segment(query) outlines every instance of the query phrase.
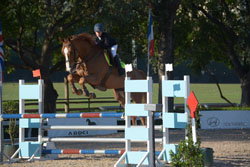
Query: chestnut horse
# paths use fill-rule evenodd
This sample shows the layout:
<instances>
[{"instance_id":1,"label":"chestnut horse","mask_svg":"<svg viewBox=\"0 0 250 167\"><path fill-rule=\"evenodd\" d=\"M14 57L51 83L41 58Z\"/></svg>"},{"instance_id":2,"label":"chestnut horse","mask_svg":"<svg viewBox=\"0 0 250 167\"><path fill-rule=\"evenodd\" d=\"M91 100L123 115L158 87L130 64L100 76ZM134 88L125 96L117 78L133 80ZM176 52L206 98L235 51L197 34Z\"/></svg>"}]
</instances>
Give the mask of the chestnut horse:
<instances>
[{"instance_id":1,"label":"chestnut horse","mask_svg":"<svg viewBox=\"0 0 250 167\"><path fill-rule=\"evenodd\" d=\"M64 39L59 39L62 43L62 52L65 57L66 63L66 71L70 72L67 77L68 81L72 88L72 92L78 95L84 94L86 96L90 98L95 98L95 94L88 91L85 85L87 83L93 87L102 91L106 91L108 89L113 89L114 98L124 107L125 101L124 86L124 82L125 76L119 76L117 68L109 65L104 55L104 50L98 47L95 43L94 37L89 34L83 33L78 35L68 37ZM146 93L131 93L131 99L136 103L146 103ZM146 76L144 72L140 70L135 69L127 74L131 79L146 79ZM82 90L75 87L74 82L78 82L81 86ZM132 124L135 125L136 124L135 117L132 117ZM145 118L141 118L142 125L145 125Z\"/></svg>"}]
</instances>

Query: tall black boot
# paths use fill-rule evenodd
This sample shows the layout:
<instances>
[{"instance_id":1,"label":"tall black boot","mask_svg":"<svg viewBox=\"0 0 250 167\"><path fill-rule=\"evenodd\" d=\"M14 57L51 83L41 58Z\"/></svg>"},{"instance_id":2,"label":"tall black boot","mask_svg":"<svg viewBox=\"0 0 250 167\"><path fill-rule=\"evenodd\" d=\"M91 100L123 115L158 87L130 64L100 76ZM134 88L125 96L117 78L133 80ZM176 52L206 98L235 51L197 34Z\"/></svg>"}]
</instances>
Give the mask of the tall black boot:
<instances>
[{"instance_id":1,"label":"tall black boot","mask_svg":"<svg viewBox=\"0 0 250 167\"><path fill-rule=\"evenodd\" d=\"M115 66L117 67L119 75L121 76L125 74L125 70L121 67L121 64L118 56L115 56L114 58Z\"/></svg>"},{"instance_id":2,"label":"tall black boot","mask_svg":"<svg viewBox=\"0 0 250 167\"><path fill-rule=\"evenodd\" d=\"M107 49L106 51L108 52L106 52L109 58L110 63L113 67L114 65L114 61L113 54L112 56L111 50Z\"/></svg>"}]
</instances>

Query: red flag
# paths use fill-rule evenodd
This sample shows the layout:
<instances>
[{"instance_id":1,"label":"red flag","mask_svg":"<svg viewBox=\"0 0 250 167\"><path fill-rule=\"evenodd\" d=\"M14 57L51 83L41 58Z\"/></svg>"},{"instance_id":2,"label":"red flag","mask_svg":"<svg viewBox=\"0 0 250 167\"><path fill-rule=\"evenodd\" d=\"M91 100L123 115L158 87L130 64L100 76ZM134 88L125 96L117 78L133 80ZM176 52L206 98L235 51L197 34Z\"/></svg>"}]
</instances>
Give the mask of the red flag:
<instances>
[{"instance_id":1,"label":"red flag","mask_svg":"<svg viewBox=\"0 0 250 167\"><path fill-rule=\"evenodd\" d=\"M33 77L40 77L41 80L41 78L40 69L35 70L31 71L33 72Z\"/></svg>"},{"instance_id":2,"label":"red flag","mask_svg":"<svg viewBox=\"0 0 250 167\"><path fill-rule=\"evenodd\" d=\"M191 118L195 118L195 112L199 103L193 91L192 90L187 100L187 103L189 107L191 115Z\"/></svg>"}]
</instances>

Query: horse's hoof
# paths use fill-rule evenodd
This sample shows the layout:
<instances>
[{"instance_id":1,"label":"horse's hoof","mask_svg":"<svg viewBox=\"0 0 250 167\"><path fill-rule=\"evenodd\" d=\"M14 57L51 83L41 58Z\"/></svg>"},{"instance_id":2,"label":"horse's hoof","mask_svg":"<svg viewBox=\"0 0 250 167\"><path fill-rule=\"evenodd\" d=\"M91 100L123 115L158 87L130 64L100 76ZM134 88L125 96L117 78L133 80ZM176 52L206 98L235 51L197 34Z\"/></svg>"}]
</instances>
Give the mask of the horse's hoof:
<instances>
[{"instance_id":1,"label":"horse's hoof","mask_svg":"<svg viewBox=\"0 0 250 167\"><path fill-rule=\"evenodd\" d=\"M94 93L90 93L89 96L89 98L94 99L96 98L96 94Z\"/></svg>"},{"instance_id":2,"label":"horse's hoof","mask_svg":"<svg viewBox=\"0 0 250 167\"><path fill-rule=\"evenodd\" d=\"M83 93L83 91L79 89L78 89L76 93L78 95L82 95Z\"/></svg>"}]
</instances>

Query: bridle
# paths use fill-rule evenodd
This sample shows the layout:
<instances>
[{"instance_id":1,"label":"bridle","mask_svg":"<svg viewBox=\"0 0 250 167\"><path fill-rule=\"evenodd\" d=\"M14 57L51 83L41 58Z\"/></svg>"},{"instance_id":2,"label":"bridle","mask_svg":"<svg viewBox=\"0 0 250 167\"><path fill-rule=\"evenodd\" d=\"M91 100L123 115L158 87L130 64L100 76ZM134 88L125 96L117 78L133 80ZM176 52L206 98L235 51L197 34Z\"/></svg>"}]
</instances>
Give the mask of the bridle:
<instances>
[{"instance_id":1,"label":"bridle","mask_svg":"<svg viewBox=\"0 0 250 167\"><path fill-rule=\"evenodd\" d=\"M63 44L64 48L69 47L71 47L73 51L73 60L75 63L69 68L71 69L70 72L71 74L75 73L77 68L76 67L80 65L80 66L84 64L88 64L86 63L90 61L94 58L102 54L99 54L104 51L100 50L97 54L94 54L94 56L90 56L94 53L95 50L94 49L90 49L90 51L88 52L86 57L85 58L81 58L81 60L77 59L79 56L79 52L72 41L69 40L68 42L70 43L66 44ZM66 59L66 63L69 63L69 57L67 61Z\"/></svg>"},{"instance_id":2,"label":"bridle","mask_svg":"<svg viewBox=\"0 0 250 167\"><path fill-rule=\"evenodd\" d=\"M104 52L101 48L97 53L94 47L90 48L88 52L84 58L82 58L80 57L80 53L75 46L74 42L70 40L68 40L66 44L64 42L63 47L64 50L66 49L64 48L71 47L71 52L73 52L73 55L74 64L71 66L69 70L70 74L74 74L78 72L79 67L82 67L83 65L83 71L85 71L86 73L87 67L87 63L96 59L93 59L101 55L102 55L103 51ZM105 83L111 74L113 68L111 67L113 66L109 66L108 70L105 75L101 80L100 86L104 87ZM72 55L68 55L68 52L66 58L67 59L69 60L66 60L66 69L68 64L70 67L69 56L72 56ZM64 53L65 54L66 51L64 51ZM85 75L84 73L83 75Z\"/></svg>"}]
</instances>

